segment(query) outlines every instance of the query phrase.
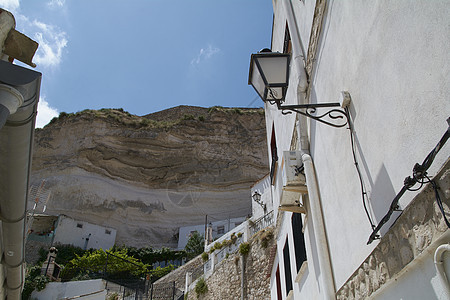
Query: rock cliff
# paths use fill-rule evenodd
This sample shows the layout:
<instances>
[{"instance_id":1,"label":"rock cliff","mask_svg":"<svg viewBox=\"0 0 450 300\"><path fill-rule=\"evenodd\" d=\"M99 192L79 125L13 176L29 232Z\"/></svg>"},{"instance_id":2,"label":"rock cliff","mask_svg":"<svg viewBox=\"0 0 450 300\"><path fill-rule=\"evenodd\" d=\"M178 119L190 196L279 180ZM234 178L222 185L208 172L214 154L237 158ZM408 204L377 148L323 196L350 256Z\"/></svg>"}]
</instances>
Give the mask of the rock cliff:
<instances>
[{"instance_id":1,"label":"rock cliff","mask_svg":"<svg viewBox=\"0 0 450 300\"><path fill-rule=\"evenodd\" d=\"M262 109L241 109L216 107L208 108L181 106L141 117L129 114L120 109L87 110L74 114L62 114L43 129L36 130L31 185L37 185L45 178L45 187L51 191L52 196L47 204L47 213L56 214L63 213L74 218L118 229L116 243L137 246L176 246L177 227L204 223L206 214L213 220L247 215L251 212L250 186L268 172L264 114Z\"/></svg>"}]
</instances>

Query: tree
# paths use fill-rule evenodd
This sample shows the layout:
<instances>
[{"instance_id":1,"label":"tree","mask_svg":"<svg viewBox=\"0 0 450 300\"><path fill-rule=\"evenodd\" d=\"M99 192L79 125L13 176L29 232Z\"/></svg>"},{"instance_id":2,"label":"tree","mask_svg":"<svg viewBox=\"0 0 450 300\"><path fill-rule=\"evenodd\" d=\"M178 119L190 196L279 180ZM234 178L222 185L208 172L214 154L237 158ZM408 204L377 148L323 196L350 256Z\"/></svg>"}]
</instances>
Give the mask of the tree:
<instances>
[{"instance_id":1,"label":"tree","mask_svg":"<svg viewBox=\"0 0 450 300\"><path fill-rule=\"evenodd\" d=\"M189 239L185 247L185 250L189 259L190 259L199 255L204 252L204 237L196 231L194 231L189 235Z\"/></svg>"}]
</instances>

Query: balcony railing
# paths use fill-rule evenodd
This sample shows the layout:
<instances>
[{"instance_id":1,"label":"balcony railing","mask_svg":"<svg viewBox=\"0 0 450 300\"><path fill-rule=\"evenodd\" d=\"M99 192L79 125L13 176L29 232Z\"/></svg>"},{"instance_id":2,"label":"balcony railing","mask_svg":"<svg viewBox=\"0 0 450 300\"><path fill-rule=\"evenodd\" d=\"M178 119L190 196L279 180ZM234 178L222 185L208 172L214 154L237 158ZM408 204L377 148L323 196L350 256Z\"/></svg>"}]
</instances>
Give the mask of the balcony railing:
<instances>
[{"instance_id":1,"label":"balcony railing","mask_svg":"<svg viewBox=\"0 0 450 300\"><path fill-rule=\"evenodd\" d=\"M273 210L261 217L255 221L250 225L250 234L253 235L259 231L273 224L274 220L273 215Z\"/></svg>"}]
</instances>

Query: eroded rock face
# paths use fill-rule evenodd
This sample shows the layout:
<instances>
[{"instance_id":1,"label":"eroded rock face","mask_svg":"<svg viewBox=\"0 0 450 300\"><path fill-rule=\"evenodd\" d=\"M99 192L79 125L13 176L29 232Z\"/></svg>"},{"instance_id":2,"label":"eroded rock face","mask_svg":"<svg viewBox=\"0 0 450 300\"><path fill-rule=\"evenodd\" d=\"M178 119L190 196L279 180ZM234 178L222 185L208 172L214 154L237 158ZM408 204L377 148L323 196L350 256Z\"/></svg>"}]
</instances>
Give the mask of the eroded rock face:
<instances>
[{"instance_id":1,"label":"eroded rock face","mask_svg":"<svg viewBox=\"0 0 450 300\"><path fill-rule=\"evenodd\" d=\"M45 187L51 190L52 196L47 204L47 213L63 213L74 218L117 229L117 243L135 246L176 246L177 227L203 223L207 214L215 220L248 215L251 210L249 187L268 172L264 114L262 110L242 109L206 108L181 106L142 117L134 116L120 110L87 111L61 117L42 129L36 131L31 185L37 185L45 178Z\"/></svg>"}]
</instances>

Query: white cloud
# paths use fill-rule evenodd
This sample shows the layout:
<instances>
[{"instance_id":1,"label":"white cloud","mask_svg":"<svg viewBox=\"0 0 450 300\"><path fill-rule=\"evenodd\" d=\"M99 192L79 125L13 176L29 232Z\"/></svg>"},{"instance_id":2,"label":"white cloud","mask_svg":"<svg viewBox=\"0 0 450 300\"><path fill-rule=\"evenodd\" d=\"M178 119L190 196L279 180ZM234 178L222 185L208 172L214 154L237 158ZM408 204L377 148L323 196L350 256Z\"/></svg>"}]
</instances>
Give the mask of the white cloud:
<instances>
[{"instance_id":1,"label":"white cloud","mask_svg":"<svg viewBox=\"0 0 450 300\"><path fill-rule=\"evenodd\" d=\"M206 48L201 48L199 53L197 57L192 60L191 61L191 65L193 65L201 63L201 62L211 58L211 57L221 51L219 50L221 49L211 46L213 45L207 45L209 46L205 49Z\"/></svg>"},{"instance_id":2,"label":"white cloud","mask_svg":"<svg viewBox=\"0 0 450 300\"><path fill-rule=\"evenodd\" d=\"M65 0L51 0L47 2L47 5L50 7L55 8L59 7L63 7L65 3Z\"/></svg>"},{"instance_id":3,"label":"white cloud","mask_svg":"<svg viewBox=\"0 0 450 300\"><path fill-rule=\"evenodd\" d=\"M19 8L20 4L19 5L19 0L0 0L0 7L4 9L14 13Z\"/></svg>"},{"instance_id":4,"label":"white cloud","mask_svg":"<svg viewBox=\"0 0 450 300\"><path fill-rule=\"evenodd\" d=\"M15 12L14 14L16 21L16 29L39 43L39 46L33 59L33 62L37 64L41 68L49 67L53 68L58 66L62 60L64 48L68 45L67 34L56 26L37 20L32 21L21 13ZM0 0L0 6L4 5L4 6L8 5L20 11L20 4L19 0ZM64 5L65 0L51 0L48 4L56 3L53 5Z\"/></svg>"},{"instance_id":5,"label":"white cloud","mask_svg":"<svg viewBox=\"0 0 450 300\"><path fill-rule=\"evenodd\" d=\"M68 42L66 37L66 33L56 27L36 20L30 23L34 30L34 38L40 44L34 58L34 62L42 67L55 67L61 63L62 58L63 50L67 45Z\"/></svg>"},{"instance_id":6,"label":"white cloud","mask_svg":"<svg viewBox=\"0 0 450 300\"><path fill-rule=\"evenodd\" d=\"M50 122L54 117L58 117L59 113L56 109L51 107L44 97L41 97L41 98L38 104L38 110L36 122L36 128L42 128Z\"/></svg>"}]
</instances>

